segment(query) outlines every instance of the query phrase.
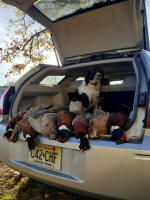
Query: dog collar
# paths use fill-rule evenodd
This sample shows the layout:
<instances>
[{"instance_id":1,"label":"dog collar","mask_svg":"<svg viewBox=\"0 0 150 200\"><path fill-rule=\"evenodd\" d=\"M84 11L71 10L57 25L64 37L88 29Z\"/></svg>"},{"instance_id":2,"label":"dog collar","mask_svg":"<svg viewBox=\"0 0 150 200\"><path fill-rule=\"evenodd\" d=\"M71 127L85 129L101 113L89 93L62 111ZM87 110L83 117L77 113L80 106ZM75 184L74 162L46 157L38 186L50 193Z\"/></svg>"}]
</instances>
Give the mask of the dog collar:
<instances>
[{"instance_id":1,"label":"dog collar","mask_svg":"<svg viewBox=\"0 0 150 200\"><path fill-rule=\"evenodd\" d=\"M92 86L96 86L97 84L97 82L90 82L90 83Z\"/></svg>"}]
</instances>

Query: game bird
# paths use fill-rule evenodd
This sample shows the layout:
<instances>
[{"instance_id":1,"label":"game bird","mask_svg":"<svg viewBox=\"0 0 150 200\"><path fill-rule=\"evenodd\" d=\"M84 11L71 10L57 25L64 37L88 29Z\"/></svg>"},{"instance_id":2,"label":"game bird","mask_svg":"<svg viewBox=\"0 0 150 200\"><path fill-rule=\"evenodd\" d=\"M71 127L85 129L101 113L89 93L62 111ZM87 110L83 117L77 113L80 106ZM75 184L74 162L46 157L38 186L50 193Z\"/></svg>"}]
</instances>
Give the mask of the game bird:
<instances>
[{"instance_id":1,"label":"game bird","mask_svg":"<svg viewBox=\"0 0 150 200\"><path fill-rule=\"evenodd\" d=\"M102 135L106 134L107 132L107 126L109 117L109 113L108 112L104 112L104 111L100 109L96 109L94 112L93 117L90 119L89 124L89 137L90 139L94 139L98 138Z\"/></svg>"}]
</instances>

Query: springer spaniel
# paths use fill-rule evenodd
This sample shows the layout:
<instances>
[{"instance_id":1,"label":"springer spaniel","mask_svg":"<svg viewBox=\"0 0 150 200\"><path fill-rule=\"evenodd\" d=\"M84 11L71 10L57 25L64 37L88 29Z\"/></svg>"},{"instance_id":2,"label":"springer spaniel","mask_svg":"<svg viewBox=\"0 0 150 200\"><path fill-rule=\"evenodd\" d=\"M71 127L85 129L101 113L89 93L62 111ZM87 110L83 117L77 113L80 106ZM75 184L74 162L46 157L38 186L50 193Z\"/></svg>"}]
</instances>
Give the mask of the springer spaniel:
<instances>
[{"instance_id":1,"label":"springer spaniel","mask_svg":"<svg viewBox=\"0 0 150 200\"><path fill-rule=\"evenodd\" d=\"M83 80L80 86L79 86L75 92L69 93L68 94L70 101L70 103L69 108L70 112L74 112L78 114L80 114L84 111L87 110L92 104L96 108L98 104L98 100L100 93L100 82L103 77L103 73L102 71L98 71L95 67L91 67L88 71L84 81Z\"/></svg>"}]
</instances>

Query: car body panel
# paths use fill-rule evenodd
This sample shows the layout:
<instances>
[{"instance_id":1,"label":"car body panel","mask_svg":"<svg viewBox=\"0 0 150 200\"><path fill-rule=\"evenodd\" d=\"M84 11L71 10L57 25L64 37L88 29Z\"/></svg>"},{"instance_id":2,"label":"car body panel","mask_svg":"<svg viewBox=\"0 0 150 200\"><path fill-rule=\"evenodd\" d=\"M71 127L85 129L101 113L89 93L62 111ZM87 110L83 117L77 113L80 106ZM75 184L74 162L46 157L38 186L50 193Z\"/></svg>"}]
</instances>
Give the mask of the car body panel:
<instances>
[{"instance_id":1,"label":"car body panel","mask_svg":"<svg viewBox=\"0 0 150 200\"><path fill-rule=\"evenodd\" d=\"M148 200L150 193L148 188L150 181L149 169L150 167L150 136L144 136L143 144L134 144L126 143L121 145L117 145L112 141L91 141L91 147L90 151L84 152L79 151L77 148L79 144L76 139L72 138L66 143L62 145L62 166L60 171L54 170L32 163L28 163L28 153L29 151L26 143L21 133L20 138L16 144L7 142L2 136L5 129L5 125L0 125L0 152L3 152L3 156L1 155L2 161L6 163L10 166L18 170L27 174L32 177L45 182L74 190L84 191L93 195L103 195L125 199L139 200L143 198L144 200ZM58 141L46 141L51 145L58 146ZM38 138L42 142L42 136ZM43 136L43 142L46 143L44 138Z\"/></svg>"}]
</instances>

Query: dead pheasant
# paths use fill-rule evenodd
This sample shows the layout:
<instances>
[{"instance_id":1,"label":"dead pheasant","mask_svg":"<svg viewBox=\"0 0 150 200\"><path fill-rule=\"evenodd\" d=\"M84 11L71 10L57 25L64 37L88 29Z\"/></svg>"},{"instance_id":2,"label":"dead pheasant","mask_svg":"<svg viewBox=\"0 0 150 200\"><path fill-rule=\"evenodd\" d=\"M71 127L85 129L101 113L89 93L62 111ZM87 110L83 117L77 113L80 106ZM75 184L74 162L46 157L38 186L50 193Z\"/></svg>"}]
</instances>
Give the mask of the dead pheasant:
<instances>
[{"instance_id":1,"label":"dead pheasant","mask_svg":"<svg viewBox=\"0 0 150 200\"><path fill-rule=\"evenodd\" d=\"M87 135L88 133L88 121L85 117L84 115L77 115L74 119L72 123L72 124L74 128L74 134L77 139L81 137L83 137Z\"/></svg>"},{"instance_id":2,"label":"dead pheasant","mask_svg":"<svg viewBox=\"0 0 150 200\"><path fill-rule=\"evenodd\" d=\"M58 111L57 118L58 136L58 141L63 143L64 142L68 140L72 133L71 130L72 123L73 117L76 115L70 112L64 111L60 111L59 113Z\"/></svg>"},{"instance_id":3,"label":"dead pheasant","mask_svg":"<svg viewBox=\"0 0 150 200\"><path fill-rule=\"evenodd\" d=\"M9 121L7 125L5 135L4 133L3 137L6 137L8 141L16 142L18 138L18 135L21 130L19 126L18 127L18 122L22 119L25 113L26 112L21 112L17 114L14 118Z\"/></svg>"},{"instance_id":4,"label":"dead pheasant","mask_svg":"<svg viewBox=\"0 0 150 200\"><path fill-rule=\"evenodd\" d=\"M46 113L42 116L37 118L29 117L29 123L30 125L33 129L34 130L39 133L40 133L46 137L50 139L55 140L57 136L57 131L56 122L57 114L55 113Z\"/></svg>"},{"instance_id":5,"label":"dead pheasant","mask_svg":"<svg viewBox=\"0 0 150 200\"><path fill-rule=\"evenodd\" d=\"M120 112L115 112L117 113L113 112L115 113L110 113L108 123L108 127L111 128L111 126L118 126L122 128L124 128L127 124L129 119L127 115Z\"/></svg>"},{"instance_id":6,"label":"dead pheasant","mask_svg":"<svg viewBox=\"0 0 150 200\"><path fill-rule=\"evenodd\" d=\"M75 115L76 114L74 114L71 112L64 111L60 111L59 113L58 111L57 118L57 127L61 127L59 126L64 125L68 127L69 129L71 127L72 121Z\"/></svg>"},{"instance_id":7,"label":"dead pheasant","mask_svg":"<svg viewBox=\"0 0 150 200\"><path fill-rule=\"evenodd\" d=\"M102 135L107 133L107 126L109 115L109 113L107 113L101 110L102 109L99 109L95 110L92 118L90 119L89 124L89 138L94 139L100 137Z\"/></svg>"},{"instance_id":8,"label":"dead pheasant","mask_svg":"<svg viewBox=\"0 0 150 200\"><path fill-rule=\"evenodd\" d=\"M74 119L72 123L74 130L74 134L77 139L80 139L80 143L79 147L81 151L82 150L84 151L90 148L88 137L88 122L89 118L88 117L90 116L82 115L77 115Z\"/></svg>"},{"instance_id":9,"label":"dead pheasant","mask_svg":"<svg viewBox=\"0 0 150 200\"><path fill-rule=\"evenodd\" d=\"M28 111L27 109L26 112L21 112L16 115L8 124L6 129L6 133L3 135L9 140L7 141L15 142L17 141L19 133L20 133L22 129L23 133L23 134L26 139L26 140L28 143L29 149L31 150L36 146L36 142L34 140L35 136L36 138L37 133L33 130L28 121L30 115L31 116L36 114L40 114L41 111L43 113L42 106L38 106L36 107L30 107ZM44 113L48 111L44 110ZM27 137L25 136L28 135Z\"/></svg>"}]
</instances>

